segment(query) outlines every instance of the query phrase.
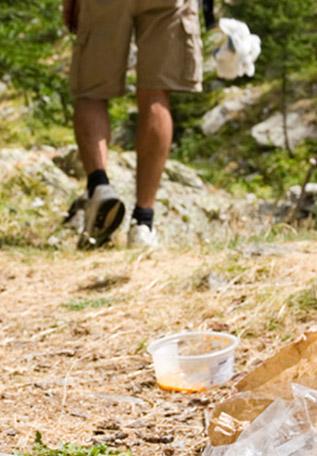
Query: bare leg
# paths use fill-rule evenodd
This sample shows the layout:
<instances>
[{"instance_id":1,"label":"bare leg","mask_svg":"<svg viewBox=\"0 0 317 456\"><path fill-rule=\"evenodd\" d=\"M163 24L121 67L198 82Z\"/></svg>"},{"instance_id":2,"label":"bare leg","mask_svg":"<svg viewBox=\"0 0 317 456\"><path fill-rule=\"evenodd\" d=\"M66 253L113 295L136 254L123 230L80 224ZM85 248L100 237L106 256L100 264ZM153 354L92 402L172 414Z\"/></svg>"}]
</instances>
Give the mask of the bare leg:
<instances>
[{"instance_id":1,"label":"bare leg","mask_svg":"<svg viewBox=\"0 0 317 456\"><path fill-rule=\"evenodd\" d=\"M171 147L173 130L173 124L170 112L169 95L166 91L156 90L139 89L137 94L139 113L137 136L137 153L138 157L137 174L137 205L142 208L153 208L157 191L159 187L161 176Z\"/></svg>"},{"instance_id":2,"label":"bare leg","mask_svg":"<svg viewBox=\"0 0 317 456\"><path fill-rule=\"evenodd\" d=\"M110 140L110 126L106 101L85 99L78 99L75 104L75 110L74 119L76 140L78 144L81 158L87 175L97 170L105 169L107 161L107 146Z\"/></svg>"},{"instance_id":3,"label":"bare leg","mask_svg":"<svg viewBox=\"0 0 317 456\"><path fill-rule=\"evenodd\" d=\"M79 148L82 161L86 172L88 176L87 187L89 198L88 202L85 207L85 225L78 242L78 247L84 249L101 246L109 240L113 232L118 228L122 221L125 213L125 208L123 203L115 194L108 185L109 181L106 175L105 170L107 162L107 148L110 137L110 127L106 102L99 100L81 99L76 102L74 120L76 137Z\"/></svg>"}]
</instances>

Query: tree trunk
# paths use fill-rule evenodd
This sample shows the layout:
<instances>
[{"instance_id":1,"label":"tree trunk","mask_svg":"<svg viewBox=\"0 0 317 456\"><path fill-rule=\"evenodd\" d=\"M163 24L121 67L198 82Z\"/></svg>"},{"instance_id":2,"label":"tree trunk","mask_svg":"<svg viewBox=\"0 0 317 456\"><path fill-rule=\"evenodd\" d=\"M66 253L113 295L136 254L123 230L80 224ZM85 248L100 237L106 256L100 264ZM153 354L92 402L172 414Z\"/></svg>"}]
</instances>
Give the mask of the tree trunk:
<instances>
[{"instance_id":1,"label":"tree trunk","mask_svg":"<svg viewBox=\"0 0 317 456\"><path fill-rule=\"evenodd\" d=\"M288 74L286 64L287 54L286 47L284 47L284 60L282 70L282 91L281 106L283 121L283 126L284 144L290 158L294 158L294 155L290 145L288 126L287 122L288 118Z\"/></svg>"}]
</instances>

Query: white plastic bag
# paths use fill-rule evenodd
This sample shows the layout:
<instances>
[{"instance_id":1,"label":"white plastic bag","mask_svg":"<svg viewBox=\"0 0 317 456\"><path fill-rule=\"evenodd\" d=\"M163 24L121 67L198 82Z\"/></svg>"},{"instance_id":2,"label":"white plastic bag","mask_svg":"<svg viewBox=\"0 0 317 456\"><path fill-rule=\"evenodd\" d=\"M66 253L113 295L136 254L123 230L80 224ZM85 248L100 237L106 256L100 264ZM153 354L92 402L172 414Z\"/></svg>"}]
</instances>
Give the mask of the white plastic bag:
<instances>
[{"instance_id":1,"label":"white plastic bag","mask_svg":"<svg viewBox=\"0 0 317 456\"><path fill-rule=\"evenodd\" d=\"M216 65L218 76L224 79L233 79L246 75L250 77L254 76L255 72L255 62L261 53L261 40L257 35L251 34L248 26L244 23L235 19L223 18L219 22L219 26L221 30L226 36L226 40L222 46L216 51L215 55Z\"/></svg>"}]
</instances>

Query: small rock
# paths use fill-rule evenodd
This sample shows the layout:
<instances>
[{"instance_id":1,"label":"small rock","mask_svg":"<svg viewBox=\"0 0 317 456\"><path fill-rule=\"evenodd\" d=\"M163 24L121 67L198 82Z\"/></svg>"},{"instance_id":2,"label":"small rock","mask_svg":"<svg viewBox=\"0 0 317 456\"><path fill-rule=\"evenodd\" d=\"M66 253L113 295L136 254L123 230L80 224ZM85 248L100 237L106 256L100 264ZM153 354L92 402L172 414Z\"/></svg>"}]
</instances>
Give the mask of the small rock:
<instances>
[{"instance_id":1,"label":"small rock","mask_svg":"<svg viewBox=\"0 0 317 456\"><path fill-rule=\"evenodd\" d=\"M177 182L183 185L200 189L204 189L204 184L195 171L186 166L181 163L176 161L171 160L166 163L165 173L172 182Z\"/></svg>"},{"instance_id":2,"label":"small rock","mask_svg":"<svg viewBox=\"0 0 317 456\"><path fill-rule=\"evenodd\" d=\"M288 248L281 245L269 244L262 244L258 245L254 244L251 244L244 247L240 250L245 256L279 256L284 255L288 253Z\"/></svg>"},{"instance_id":3,"label":"small rock","mask_svg":"<svg viewBox=\"0 0 317 456\"><path fill-rule=\"evenodd\" d=\"M202 277L197 287L198 291L205 291L210 290L218 292L219 291L229 284L228 280L227 280L223 277L217 274L213 273L210 273Z\"/></svg>"},{"instance_id":4,"label":"small rock","mask_svg":"<svg viewBox=\"0 0 317 456\"><path fill-rule=\"evenodd\" d=\"M72 145L58 150L58 154L54 156L53 161L63 172L69 176L74 177L78 179L85 177L85 172L82 164L79 158L78 149L76 145Z\"/></svg>"},{"instance_id":5,"label":"small rock","mask_svg":"<svg viewBox=\"0 0 317 456\"><path fill-rule=\"evenodd\" d=\"M52 247L58 247L60 243L60 239L55 236L50 236L47 241L49 246Z\"/></svg>"},{"instance_id":6,"label":"small rock","mask_svg":"<svg viewBox=\"0 0 317 456\"><path fill-rule=\"evenodd\" d=\"M103 429L97 429L93 431L93 434L98 436L99 435L103 435L105 434L105 430Z\"/></svg>"},{"instance_id":7,"label":"small rock","mask_svg":"<svg viewBox=\"0 0 317 456\"><path fill-rule=\"evenodd\" d=\"M208 329L219 332L228 332L230 329L229 325L223 322L211 320L209 323L207 320Z\"/></svg>"},{"instance_id":8,"label":"small rock","mask_svg":"<svg viewBox=\"0 0 317 456\"><path fill-rule=\"evenodd\" d=\"M109 421L105 421L98 423L97 428L97 429L102 430L102 429L105 430L119 431L120 429L120 423L119 425L118 421L110 420Z\"/></svg>"},{"instance_id":9,"label":"small rock","mask_svg":"<svg viewBox=\"0 0 317 456\"><path fill-rule=\"evenodd\" d=\"M90 417L86 414L78 411L70 411L70 415L74 417L83 419L85 420L89 418Z\"/></svg>"},{"instance_id":10,"label":"small rock","mask_svg":"<svg viewBox=\"0 0 317 456\"><path fill-rule=\"evenodd\" d=\"M214 273L210 273L208 276L208 284L210 289L213 290L218 291L222 289L228 285L229 283L229 281L223 277Z\"/></svg>"},{"instance_id":11,"label":"small rock","mask_svg":"<svg viewBox=\"0 0 317 456\"><path fill-rule=\"evenodd\" d=\"M104 443L111 444L116 443L121 444L121 441L127 439L129 436L129 434L124 432L118 432L112 435L104 435L105 433L101 431L94 431L94 435L99 436L103 436L98 439L99 440L94 440L95 443Z\"/></svg>"},{"instance_id":12,"label":"small rock","mask_svg":"<svg viewBox=\"0 0 317 456\"><path fill-rule=\"evenodd\" d=\"M197 397L190 400L188 404L189 407L196 406L202 406L204 407L210 404L210 399L206 397L200 397L202 398Z\"/></svg>"},{"instance_id":13,"label":"small rock","mask_svg":"<svg viewBox=\"0 0 317 456\"><path fill-rule=\"evenodd\" d=\"M173 442L174 438L174 436L172 435L158 436L160 435L147 435L142 437L145 442L153 444L168 444Z\"/></svg>"},{"instance_id":14,"label":"small rock","mask_svg":"<svg viewBox=\"0 0 317 456\"><path fill-rule=\"evenodd\" d=\"M31 205L32 205L32 208L40 208L44 206L45 204L44 200L42 198L38 197L34 199Z\"/></svg>"}]
</instances>

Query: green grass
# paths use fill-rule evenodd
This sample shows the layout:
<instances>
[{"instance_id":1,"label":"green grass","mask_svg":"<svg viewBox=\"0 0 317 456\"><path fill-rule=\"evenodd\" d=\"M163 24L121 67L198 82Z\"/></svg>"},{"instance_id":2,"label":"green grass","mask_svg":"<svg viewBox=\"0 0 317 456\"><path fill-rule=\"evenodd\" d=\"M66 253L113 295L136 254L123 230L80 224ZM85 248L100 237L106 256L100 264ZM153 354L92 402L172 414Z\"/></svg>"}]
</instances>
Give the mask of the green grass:
<instances>
[{"instance_id":1,"label":"green grass","mask_svg":"<svg viewBox=\"0 0 317 456\"><path fill-rule=\"evenodd\" d=\"M109 298L83 298L81 299L73 299L63 305L63 308L64 307L71 311L79 311L83 310L87 308L92 308L111 307L113 300Z\"/></svg>"},{"instance_id":2,"label":"green grass","mask_svg":"<svg viewBox=\"0 0 317 456\"><path fill-rule=\"evenodd\" d=\"M24 453L23 456L132 456L132 454L129 450L121 451L111 448L106 445L97 445L89 448L75 445L71 444L66 444L57 449L52 449L45 445L42 441L42 437L40 433L37 433L34 447L31 453Z\"/></svg>"},{"instance_id":3,"label":"green grass","mask_svg":"<svg viewBox=\"0 0 317 456\"><path fill-rule=\"evenodd\" d=\"M39 147L44 144L56 147L60 147L74 142L74 134L70 125L63 125L52 122L46 123L41 119L34 116L29 112L16 114L11 118L2 118L0 122L0 148L10 147L29 148L36 146ZM18 95L14 93L10 93L4 106L14 109L18 112L24 105L23 99ZM0 102L0 107L3 105Z\"/></svg>"},{"instance_id":4,"label":"green grass","mask_svg":"<svg viewBox=\"0 0 317 456\"><path fill-rule=\"evenodd\" d=\"M300 312L308 312L313 310L317 311L317 283L315 280L311 285L304 289L290 296L288 302L289 307Z\"/></svg>"}]
</instances>

